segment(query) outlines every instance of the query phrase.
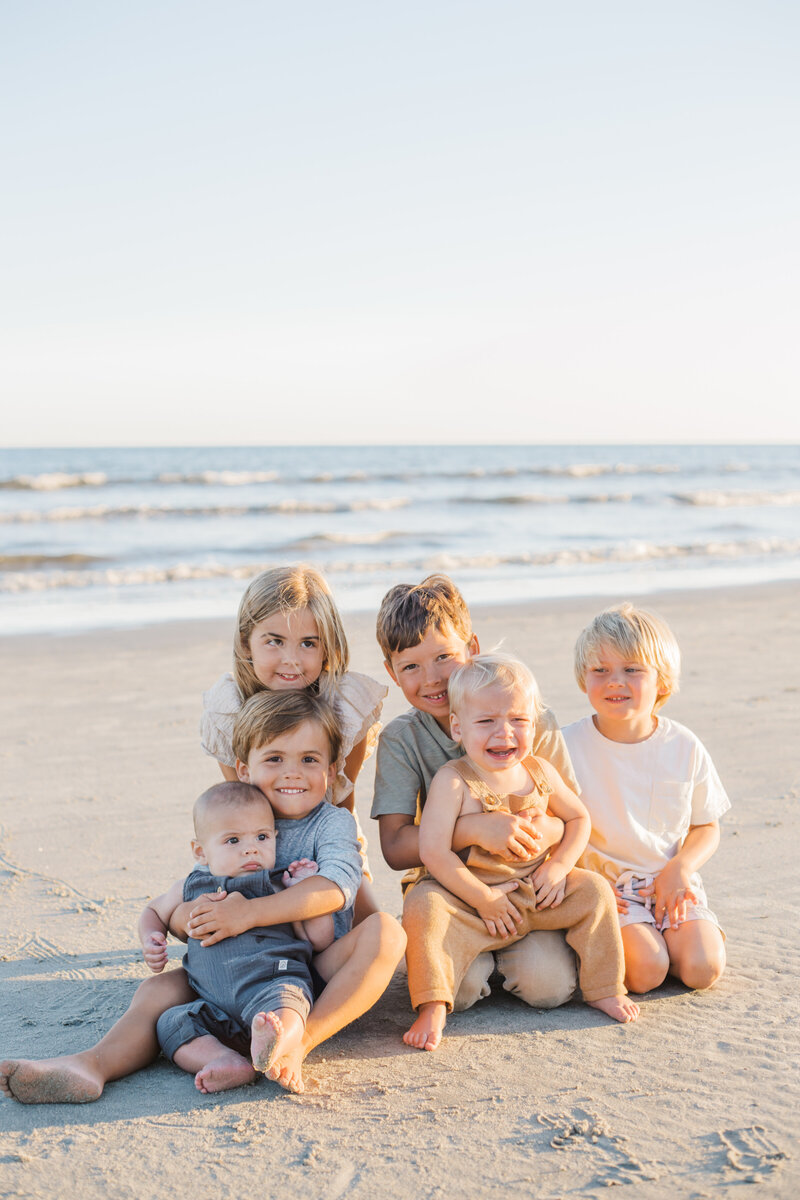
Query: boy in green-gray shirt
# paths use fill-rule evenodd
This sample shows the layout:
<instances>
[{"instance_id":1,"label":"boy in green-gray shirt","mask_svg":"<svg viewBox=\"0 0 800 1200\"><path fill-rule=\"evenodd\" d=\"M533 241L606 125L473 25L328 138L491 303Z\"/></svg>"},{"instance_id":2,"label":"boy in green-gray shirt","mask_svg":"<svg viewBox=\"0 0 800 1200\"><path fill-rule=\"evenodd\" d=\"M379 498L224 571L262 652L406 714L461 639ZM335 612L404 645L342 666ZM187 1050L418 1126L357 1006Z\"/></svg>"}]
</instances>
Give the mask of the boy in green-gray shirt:
<instances>
[{"instance_id":1,"label":"boy in green-gray shirt","mask_svg":"<svg viewBox=\"0 0 800 1200\"><path fill-rule=\"evenodd\" d=\"M396 870L407 870L403 883L406 890L417 880L420 868L418 819L431 781L439 767L463 754L461 746L450 738L447 681L454 670L479 651L469 611L456 585L445 575L433 575L416 585L396 585L384 598L377 619L377 636L389 673L413 708L395 719L383 730L378 748L372 817L379 821L381 847L387 863ZM504 977L504 987L535 1007L554 1007L569 1000L576 985L576 961L561 932L533 932L503 951L480 954L461 985L454 1008L464 1010L489 993L488 980L495 966ZM464 816L457 822L453 844L456 852L474 844L512 860L516 857L527 859L561 841L563 823L549 815L534 818L497 812ZM545 710L538 722L532 753L548 760L572 789L578 791L565 743L552 712Z\"/></svg>"}]
</instances>

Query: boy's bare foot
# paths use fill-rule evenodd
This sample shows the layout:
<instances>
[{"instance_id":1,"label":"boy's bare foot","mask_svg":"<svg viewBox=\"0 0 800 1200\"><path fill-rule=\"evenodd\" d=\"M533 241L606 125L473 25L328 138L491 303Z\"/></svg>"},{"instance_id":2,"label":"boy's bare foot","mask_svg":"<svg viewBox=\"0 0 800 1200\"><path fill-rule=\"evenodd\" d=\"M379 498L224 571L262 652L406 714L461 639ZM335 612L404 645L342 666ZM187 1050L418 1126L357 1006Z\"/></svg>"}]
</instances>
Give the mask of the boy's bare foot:
<instances>
[{"instance_id":1,"label":"boy's bare foot","mask_svg":"<svg viewBox=\"0 0 800 1200\"><path fill-rule=\"evenodd\" d=\"M252 1022L251 1029L251 1044L250 1048L253 1067L258 1071L267 1073L275 1060L279 1050L284 1031L281 1020L273 1012L267 1013L257 1013Z\"/></svg>"},{"instance_id":2,"label":"boy's bare foot","mask_svg":"<svg viewBox=\"0 0 800 1200\"><path fill-rule=\"evenodd\" d=\"M98 1099L103 1091L104 1081L78 1056L63 1056L58 1058L45 1060L6 1060L0 1064L0 1092L23 1103L86 1103Z\"/></svg>"},{"instance_id":3,"label":"boy's bare foot","mask_svg":"<svg viewBox=\"0 0 800 1200\"><path fill-rule=\"evenodd\" d=\"M619 1022L626 1023L636 1020L640 1012L639 1006L626 995L620 995L594 1001L586 1001L589 1005L598 1009Z\"/></svg>"},{"instance_id":4,"label":"boy's bare foot","mask_svg":"<svg viewBox=\"0 0 800 1200\"><path fill-rule=\"evenodd\" d=\"M210 1062L195 1075L195 1085L201 1093L210 1094L254 1083L258 1077L252 1065L233 1049Z\"/></svg>"},{"instance_id":5,"label":"boy's bare foot","mask_svg":"<svg viewBox=\"0 0 800 1200\"><path fill-rule=\"evenodd\" d=\"M403 1036L403 1041L407 1044L423 1050L433 1051L437 1048L441 1041L447 1015L447 1009L445 1004L441 1002L433 1002L420 1005L417 1019Z\"/></svg>"},{"instance_id":6,"label":"boy's bare foot","mask_svg":"<svg viewBox=\"0 0 800 1200\"><path fill-rule=\"evenodd\" d=\"M304 1059L302 1047L298 1045L286 1051L280 1058L276 1058L267 1073L267 1078L276 1082L284 1089L295 1094L304 1094L305 1086L302 1074L302 1066Z\"/></svg>"}]
</instances>

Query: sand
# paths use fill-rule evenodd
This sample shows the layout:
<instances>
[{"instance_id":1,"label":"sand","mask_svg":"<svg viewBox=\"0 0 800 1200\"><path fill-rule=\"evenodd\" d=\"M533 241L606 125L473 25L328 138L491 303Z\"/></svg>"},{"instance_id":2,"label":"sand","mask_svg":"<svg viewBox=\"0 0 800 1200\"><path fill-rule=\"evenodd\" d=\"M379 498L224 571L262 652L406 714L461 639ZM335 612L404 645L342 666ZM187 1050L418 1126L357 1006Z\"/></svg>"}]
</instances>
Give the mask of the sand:
<instances>
[{"instance_id":1,"label":"sand","mask_svg":"<svg viewBox=\"0 0 800 1200\"><path fill-rule=\"evenodd\" d=\"M411 1018L402 971L374 1010L308 1058L306 1096L292 1097L267 1081L219 1095L199 1095L190 1077L163 1060L133 1077L111 1084L94 1104L37 1106L0 1101L0 1196L156 1197L192 1195L350 1197L596 1197L618 1184L632 1197L743 1197L752 1183L763 1197L796 1196L800 1187L798 1037L798 802L797 723L800 692L800 610L794 585L655 596L650 603L671 621L685 653L683 689L666 711L698 732L712 754L733 801L718 853L702 874L728 937L729 969L714 990L696 994L670 983L645 999L638 1023L623 1028L577 1002L550 1012L532 1010L501 992L450 1021L442 1047L432 1055L406 1048L400 1039ZM196 794L217 778L217 767L198 748L199 695L229 663L229 623L193 623L75 637L2 639L2 819L0 857L4 917L0 931L0 1054L39 1057L78 1050L97 1038L124 1009L145 971L134 929L142 904L188 870L189 809ZM591 599L476 611L476 628L486 649L499 642L531 663L562 724L585 714L587 705L570 676L574 635L600 605ZM398 877L381 860L376 827L368 820L373 762L358 781L358 807L372 840L371 859L383 907L400 912ZM350 617L354 668L382 677L370 618ZM387 720L403 709L395 688L384 709Z\"/></svg>"}]
</instances>

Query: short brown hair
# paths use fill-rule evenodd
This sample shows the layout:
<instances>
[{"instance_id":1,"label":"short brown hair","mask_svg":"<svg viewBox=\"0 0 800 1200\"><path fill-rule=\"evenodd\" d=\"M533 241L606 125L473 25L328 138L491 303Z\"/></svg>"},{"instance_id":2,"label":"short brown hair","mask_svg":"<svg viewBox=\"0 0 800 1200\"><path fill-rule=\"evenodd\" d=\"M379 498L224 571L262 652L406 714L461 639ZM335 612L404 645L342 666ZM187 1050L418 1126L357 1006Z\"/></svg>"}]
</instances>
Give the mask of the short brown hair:
<instances>
[{"instance_id":1,"label":"short brown hair","mask_svg":"<svg viewBox=\"0 0 800 1200\"><path fill-rule=\"evenodd\" d=\"M342 735L338 719L331 705L323 698L306 690L282 692L261 691L245 702L236 717L233 732L233 749L237 759L246 764L250 751L264 745L282 734L290 733L307 720L323 727L329 744L331 764L338 760L341 750Z\"/></svg>"},{"instance_id":2,"label":"short brown hair","mask_svg":"<svg viewBox=\"0 0 800 1200\"><path fill-rule=\"evenodd\" d=\"M442 631L449 624L465 643L469 643L473 635L470 613L462 594L450 578L442 574L427 576L419 585L398 584L384 596L377 618L376 635L385 660L389 661L392 655L418 645L432 627Z\"/></svg>"},{"instance_id":3,"label":"short brown hair","mask_svg":"<svg viewBox=\"0 0 800 1200\"><path fill-rule=\"evenodd\" d=\"M201 841L201 833L204 820L213 812L221 808L237 808L241 806L260 804L271 812L271 807L264 793L253 785L239 781L225 781L208 788L195 802L193 810L193 819L196 839Z\"/></svg>"}]
</instances>

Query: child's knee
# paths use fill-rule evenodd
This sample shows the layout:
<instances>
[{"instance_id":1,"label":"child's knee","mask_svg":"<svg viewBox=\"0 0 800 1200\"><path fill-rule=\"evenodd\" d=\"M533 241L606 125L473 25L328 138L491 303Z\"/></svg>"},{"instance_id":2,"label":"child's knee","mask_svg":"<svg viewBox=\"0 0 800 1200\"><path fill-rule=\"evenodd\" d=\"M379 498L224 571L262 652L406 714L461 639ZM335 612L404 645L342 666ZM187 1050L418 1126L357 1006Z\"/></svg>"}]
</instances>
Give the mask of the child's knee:
<instances>
[{"instance_id":1,"label":"child's knee","mask_svg":"<svg viewBox=\"0 0 800 1200\"><path fill-rule=\"evenodd\" d=\"M686 960L680 963L679 976L684 985L694 990L702 990L712 987L724 972L725 962L724 948L720 947L720 951L709 954L695 954L687 956Z\"/></svg>"},{"instance_id":2,"label":"child's knee","mask_svg":"<svg viewBox=\"0 0 800 1200\"><path fill-rule=\"evenodd\" d=\"M372 944L375 956L394 960L395 965L402 957L405 951L407 939L405 930L396 919L385 912L379 911L365 918L357 928L363 931L361 936L367 936Z\"/></svg>"},{"instance_id":3,"label":"child's knee","mask_svg":"<svg viewBox=\"0 0 800 1200\"><path fill-rule=\"evenodd\" d=\"M458 1012L467 1010L480 1000L489 996L490 992L489 979L494 969L495 961L491 951L484 951L473 960L463 978L453 1003L453 1010Z\"/></svg>"},{"instance_id":4,"label":"child's knee","mask_svg":"<svg viewBox=\"0 0 800 1200\"><path fill-rule=\"evenodd\" d=\"M666 978L669 968L669 962L665 955L663 961L660 956L634 962L626 962L625 975L625 985L629 991L639 995L644 994L660 986Z\"/></svg>"},{"instance_id":5,"label":"child's knee","mask_svg":"<svg viewBox=\"0 0 800 1200\"><path fill-rule=\"evenodd\" d=\"M566 943L563 934L553 931L540 931L528 935L513 946L497 953L497 966L504 978L503 988L533 1007L547 1009L558 1007L571 999L577 984L577 967L575 954Z\"/></svg>"}]
</instances>

